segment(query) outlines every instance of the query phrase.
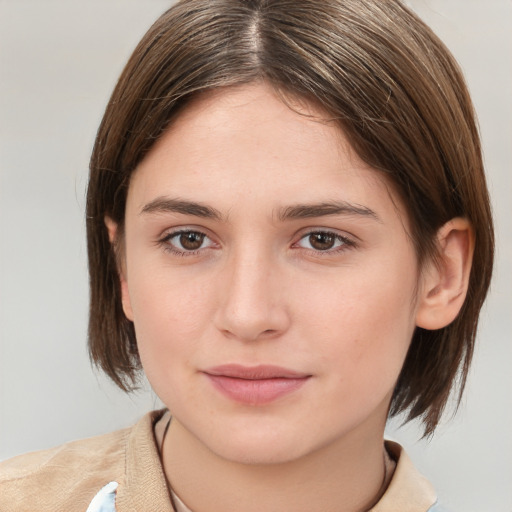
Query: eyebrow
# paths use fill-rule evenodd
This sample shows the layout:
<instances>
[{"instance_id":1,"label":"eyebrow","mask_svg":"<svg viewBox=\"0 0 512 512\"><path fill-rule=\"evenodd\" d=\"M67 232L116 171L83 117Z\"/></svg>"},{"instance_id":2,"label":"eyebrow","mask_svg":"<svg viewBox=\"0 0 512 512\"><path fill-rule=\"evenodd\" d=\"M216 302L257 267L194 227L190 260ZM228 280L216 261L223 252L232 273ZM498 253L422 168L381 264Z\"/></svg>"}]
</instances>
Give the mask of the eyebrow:
<instances>
[{"instance_id":1,"label":"eyebrow","mask_svg":"<svg viewBox=\"0 0 512 512\"><path fill-rule=\"evenodd\" d=\"M344 215L351 215L367 217L379 221L381 220L376 213L368 207L343 201L334 201L312 204L301 204L288 206L279 210L277 217L280 222L289 220L327 216ZM141 210L140 214L163 213L176 213L221 221L223 220L223 216L220 211L212 207L196 202L176 198L158 197L145 205Z\"/></svg>"},{"instance_id":2,"label":"eyebrow","mask_svg":"<svg viewBox=\"0 0 512 512\"><path fill-rule=\"evenodd\" d=\"M214 208L195 202L185 200L162 197L158 197L145 205L140 212L141 214L156 213L177 213L195 216L203 218L218 220L222 220L222 214Z\"/></svg>"},{"instance_id":3,"label":"eyebrow","mask_svg":"<svg viewBox=\"0 0 512 512\"><path fill-rule=\"evenodd\" d=\"M330 202L324 202L316 204L302 204L289 206L281 210L278 215L278 219L281 221L296 219L319 217L323 216L346 215L351 215L367 217L380 221L379 216L372 210L364 206L343 201L334 201Z\"/></svg>"}]
</instances>

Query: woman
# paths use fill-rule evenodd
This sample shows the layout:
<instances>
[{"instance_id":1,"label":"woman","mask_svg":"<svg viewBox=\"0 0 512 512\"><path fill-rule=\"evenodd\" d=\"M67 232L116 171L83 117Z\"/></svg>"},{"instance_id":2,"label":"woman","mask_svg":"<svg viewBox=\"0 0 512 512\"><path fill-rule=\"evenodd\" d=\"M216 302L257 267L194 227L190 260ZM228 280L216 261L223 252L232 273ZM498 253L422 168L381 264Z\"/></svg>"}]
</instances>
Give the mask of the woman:
<instances>
[{"instance_id":1,"label":"woman","mask_svg":"<svg viewBox=\"0 0 512 512\"><path fill-rule=\"evenodd\" d=\"M414 469L399 446L382 440L387 416L408 410L409 418L423 418L426 435L433 433L459 371L462 390L472 354L478 314L489 284L492 262L492 222L471 102L454 60L427 27L398 2L352 1L182 1L163 15L143 38L124 71L107 108L92 155L87 211L91 287L90 348L93 359L125 390L133 386L140 366L168 410L150 414L132 429L7 462L2 487L5 509L173 510L439 510L432 488Z\"/></svg>"}]
</instances>

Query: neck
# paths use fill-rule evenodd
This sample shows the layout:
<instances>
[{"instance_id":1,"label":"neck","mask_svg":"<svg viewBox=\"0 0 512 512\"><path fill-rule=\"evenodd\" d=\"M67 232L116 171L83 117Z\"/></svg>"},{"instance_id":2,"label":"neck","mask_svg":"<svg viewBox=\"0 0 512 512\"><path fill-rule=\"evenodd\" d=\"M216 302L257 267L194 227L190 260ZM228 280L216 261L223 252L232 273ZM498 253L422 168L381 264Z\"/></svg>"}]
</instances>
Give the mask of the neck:
<instances>
[{"instance_id":1,"label":"neck","mask_svg":"<svg viewBox=\"0 0 512 512\"><path fill-rule=\"evenodd\" d=\"M359 430L355 436L350 434L299 459L277 464L246 464L227 460L213 453L182 425L173 418L162 449L164 471L174 491L193 512L241 512L280 511L309 512L316 509L325 512L361 512L369 510L378 500L387 486L392 472L386 469L383 430L377 435L366 435Z\"/></svg>"}]
</instances>

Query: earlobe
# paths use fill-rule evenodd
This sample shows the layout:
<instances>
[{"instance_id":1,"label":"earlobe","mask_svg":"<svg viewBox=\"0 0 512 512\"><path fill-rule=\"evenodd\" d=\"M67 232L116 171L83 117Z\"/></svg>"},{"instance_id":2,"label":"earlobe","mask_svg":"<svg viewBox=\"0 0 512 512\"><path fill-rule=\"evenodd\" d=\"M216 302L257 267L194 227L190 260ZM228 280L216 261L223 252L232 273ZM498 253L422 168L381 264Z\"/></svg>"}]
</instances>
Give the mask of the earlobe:
<instances>
[{"instance_id":1,"label":"earlobe","mask_svg":"<svg viewBox=\"0 0 512 512\"><path fill-rule=\"evenodd\" d=\"M428 268L423 273L421 290L416 315L416 325L425 329L432 330L443 328L452 322L457 316L464 302L467 292L474 248L474 236L472 227L468 220L463 218L453 218L439 229L437 239L439 257L438 261L430 263Z\"/></svg>"},{"instance_id":2,"label":"earlobe","mask_svg":"<svg viewBox=\"0 0 512 512\"><path fill-rule=\"evenodd\" d=\"M107 229L108 233L109 240L112 245L115 245L117 240L118 225L111 217L107 216L104 217L104 222Z\"/></svg>"},{"instance_id":3,"label":"earlobe","mask_svg":"<svg viewBox=\"0 0 512 512\"><path fill-rule=\"evenodd\" d=\"M120 283L122 306L126 317L131 321L133 321L133 315L126 276L126 271L125 258L119 251L119 241L118 224L111 218L105 215L104 219L105 225L107 229L110 242L113 250L116 255L117 271Z\"/></svg>"}]
</instances>

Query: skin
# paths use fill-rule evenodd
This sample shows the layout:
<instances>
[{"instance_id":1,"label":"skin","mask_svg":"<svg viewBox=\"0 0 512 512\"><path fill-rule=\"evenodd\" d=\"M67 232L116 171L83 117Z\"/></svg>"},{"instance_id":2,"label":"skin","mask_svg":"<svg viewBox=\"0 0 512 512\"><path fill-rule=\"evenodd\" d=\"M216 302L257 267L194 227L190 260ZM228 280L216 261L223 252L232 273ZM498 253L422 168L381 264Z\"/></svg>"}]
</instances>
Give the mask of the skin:
<instances>
[{"instance_id":1,"label":"skin","mask_svg":"<svg viewBox=\"0 0 512 512\"><path fill-rule=\"evenodd\" d=\"M472 244L470 228L459 218L440 230L440 244L448 255L441 266L420 269L409 236L407 214L388 182L356 157L337 125L322 121L322 113L311 105L296 101L293 110L284 104L267 85L260 83L203 94L185 109L134 172L127 196L121 277L124 313L134 322L142 364L152 387L174 416L161 455L165 472L178 496L194 511L340 511L367 510L379 496L384 478L383 434L391 396L416 325L435 329L452 320L464 298ZM310 377L296 390L266 404L238 403L218 391L204 371L229 362L251 367L262 364L279 365ZM205 234L196 250L186 250L178 230ZM299 206L335 203L341 211L307 211L312 216L298 217ZM117 226L107 218L111 239L115 239ZM209 210L193 209L189 203L202 205Z\"/></svg>"}]
</instances>

